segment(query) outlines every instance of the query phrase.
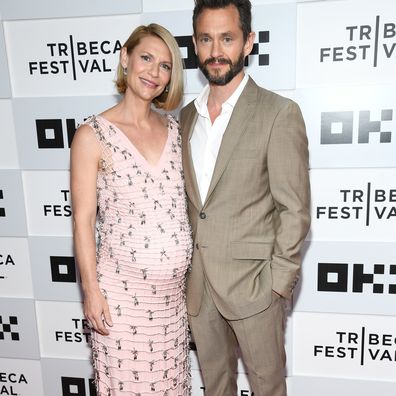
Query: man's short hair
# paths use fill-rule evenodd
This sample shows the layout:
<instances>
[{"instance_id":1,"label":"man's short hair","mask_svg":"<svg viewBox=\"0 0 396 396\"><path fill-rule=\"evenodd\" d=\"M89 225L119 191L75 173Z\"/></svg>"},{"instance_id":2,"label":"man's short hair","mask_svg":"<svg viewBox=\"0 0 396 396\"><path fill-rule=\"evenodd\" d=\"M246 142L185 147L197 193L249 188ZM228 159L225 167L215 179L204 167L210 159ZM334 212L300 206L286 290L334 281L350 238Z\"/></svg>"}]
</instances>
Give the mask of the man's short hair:
<instances>
[{"instance_id":1,"label":"man's short hair","mask_svg":"<svg viewBox=\"0 0 396 396\"><path fill-rule=\"evenodd\" d=\"M195 6L193 12L193 24L194 36L196 36L196 25L198 17L204 9L216 9L225 8L229 6L235 6L239 12L240 26L243 33L244 41L246 41L248 36L251 31L251 22L252 18L251 13L251 2L248 0L195 0Z\"/></svg>"}]
</instances>

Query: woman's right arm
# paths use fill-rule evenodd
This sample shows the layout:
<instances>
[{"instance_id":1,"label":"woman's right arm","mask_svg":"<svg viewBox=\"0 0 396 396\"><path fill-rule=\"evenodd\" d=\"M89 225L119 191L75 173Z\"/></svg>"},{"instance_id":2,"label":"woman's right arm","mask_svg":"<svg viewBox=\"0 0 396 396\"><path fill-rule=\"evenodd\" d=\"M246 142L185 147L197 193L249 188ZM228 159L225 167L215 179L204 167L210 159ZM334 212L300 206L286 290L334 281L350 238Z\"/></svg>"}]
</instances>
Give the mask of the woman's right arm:
<instances>
[{"instance_id":1,"label":"woman's right arm","mask_svg":"<svg viewBox=\"0 0 396 396\"><path fill-rule=\"evenodd\" d=\"M101 158L101 148L90 126L84 124L76 132L71 147L71 193L73 213L73 229L75 253L80 272L84 297L84 315L94 329L104 336L110 334L105 325L112 326L112 322L107 302L100 290L96 274L96 252L95 229L97 205L96 192L96 182L99 162Z\"/></svg>"}]
</instances>

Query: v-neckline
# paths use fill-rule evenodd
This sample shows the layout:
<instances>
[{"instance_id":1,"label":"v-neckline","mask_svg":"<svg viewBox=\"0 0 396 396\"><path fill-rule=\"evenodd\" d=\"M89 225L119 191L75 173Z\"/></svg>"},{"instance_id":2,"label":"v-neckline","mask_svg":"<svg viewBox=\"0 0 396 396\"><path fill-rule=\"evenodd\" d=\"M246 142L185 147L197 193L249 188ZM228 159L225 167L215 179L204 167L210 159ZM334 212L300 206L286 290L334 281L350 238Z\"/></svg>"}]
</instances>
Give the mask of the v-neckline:
<instances>
[{"instance_id":1,"label":"v-neckline","mask_svg":"<svg viewBox=\"0 0 396 396\"><path fill-rule=\"evenodd\" d=\"M138 149L134 144L123 131L123 130L103 116L102 115L98 115L101 119L105 121L108 125L112 126L115 131L118 132L121 137L132 149L137 156L141 161L145 165L152 170L156 171L160 167L164 160L165 155L168 150L169 143L171 139L170 138L170 123L169 116L167 116L167 138L162 150L161 154L156 164L151 164L146 158Z\"/></svg>"}]
</instances>

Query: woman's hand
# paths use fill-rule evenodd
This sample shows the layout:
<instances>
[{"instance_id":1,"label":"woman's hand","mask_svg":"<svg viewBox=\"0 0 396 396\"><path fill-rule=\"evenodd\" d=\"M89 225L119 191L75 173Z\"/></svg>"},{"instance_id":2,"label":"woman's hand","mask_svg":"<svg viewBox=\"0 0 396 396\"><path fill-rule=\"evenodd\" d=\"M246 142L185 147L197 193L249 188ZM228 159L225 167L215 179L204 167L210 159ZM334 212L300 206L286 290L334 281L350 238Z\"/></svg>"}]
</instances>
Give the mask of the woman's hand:
<instances>
[{"instance_id":1,"label":"woman's hand","mask_svg":"<svg viewBox=\"0 0 396 396\"><path fill-rule=\"evenodd\" d=\"M90 327L102 335L109 335L109 331L106 327L106 325L112 327L113 324L109 310L108 303L98 288L97 290L89 292L85 294L84 305L84 314L87 320Z\"/></svg>"}]
</instances>

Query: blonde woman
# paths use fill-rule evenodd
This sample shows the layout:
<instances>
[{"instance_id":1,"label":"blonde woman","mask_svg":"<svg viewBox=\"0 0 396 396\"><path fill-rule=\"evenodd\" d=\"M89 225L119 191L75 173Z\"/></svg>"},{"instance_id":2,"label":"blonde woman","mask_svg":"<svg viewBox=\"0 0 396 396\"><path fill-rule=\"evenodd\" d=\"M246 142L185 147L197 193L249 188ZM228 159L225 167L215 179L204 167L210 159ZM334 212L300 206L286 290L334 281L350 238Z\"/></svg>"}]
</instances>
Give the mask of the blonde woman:
<instances>
[{"instance_id":1,"label":"blonde woman","mask_svg":"<svg viewBox=\"0 0 396 396\"><path fill-rule=\"evenodd\" d=\"M183 96L182 62L177 42L166 29L156 24L136 28L122 48L116 85L123 98L117 105L96 116L91 117L76 131L71 150L71 179L75 249L81 275L84 298L84 313L92 329L92 346L98 396L145 395L190 395L186 310L185 303L185 278L191 256L191 239L186 207L181 159L181 142L178 124L171 115L163 115L153 109L153 105L166 111L176 109ZM98 244L95 239L95 224L97 220Z\"/></svg>"}]
</instances>

